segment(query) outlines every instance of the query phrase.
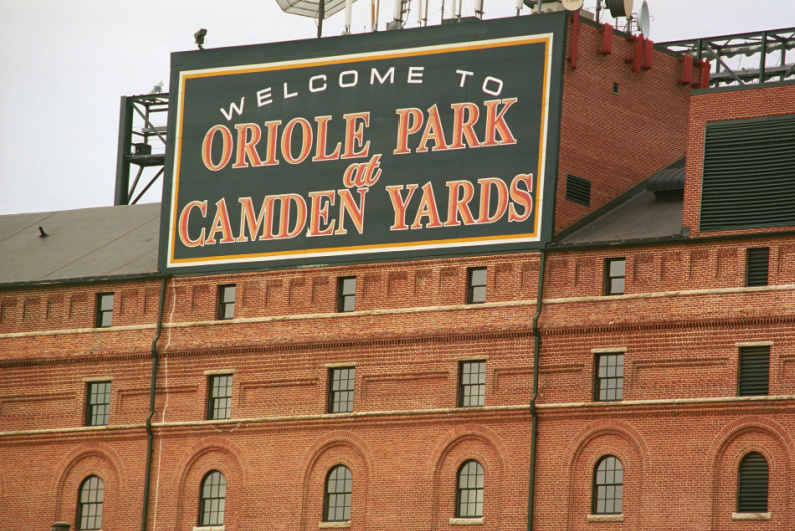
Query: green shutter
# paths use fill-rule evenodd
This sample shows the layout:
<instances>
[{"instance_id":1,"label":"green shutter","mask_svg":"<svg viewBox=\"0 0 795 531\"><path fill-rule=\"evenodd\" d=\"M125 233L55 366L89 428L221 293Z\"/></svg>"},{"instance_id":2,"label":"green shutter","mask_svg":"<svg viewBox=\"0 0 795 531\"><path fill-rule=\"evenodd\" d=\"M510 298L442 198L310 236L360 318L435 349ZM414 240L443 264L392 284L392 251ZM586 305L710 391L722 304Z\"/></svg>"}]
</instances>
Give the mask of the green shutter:
<instances>
[{"instance_id":1,"label":"green shutter","mask_svg":"<svg viewBox=\"0 0 795 531\"><path fill-rule=\"evenodd\" d=\"M769 391L770 346L759 346L757 347L742 347L740 350L740 359L739 392L739 396L752 396L767 395Z\"/></svg>"},{"instance_id":2,"label":"green shutter","mask_svg":"<svg viewBox=\"0 0 795 531\"><path fill-rule=\"evenodd\" d=\"M708 123L706 127L702 186L700 231L732 230L758 227L795 226L795 118L795 114L781 117Z\"/></svg>"},{"instance_id":3,"label":"green shutter","mask_svg":"<svg viewBox=\"0 0 795 531\"><path fill-rule=\"evenodd\" d=\"M738 493L738 513L765 513L768 509L768 494L769 468L766 459L760 454L756 452L751 452L744 457L740 465L738 477L739 486Z\"/></svg>"},{"instance_id":4,"label":"green shutter","mask_svg":"<svg viewBox=\"0 0 795 531\"><path fill-rule=\"evenodd\" d=\"M753 248L747 250L747 273L746 286L764 286L768 285L769 255L769 248Z\"/></svg>"}]
</instances>

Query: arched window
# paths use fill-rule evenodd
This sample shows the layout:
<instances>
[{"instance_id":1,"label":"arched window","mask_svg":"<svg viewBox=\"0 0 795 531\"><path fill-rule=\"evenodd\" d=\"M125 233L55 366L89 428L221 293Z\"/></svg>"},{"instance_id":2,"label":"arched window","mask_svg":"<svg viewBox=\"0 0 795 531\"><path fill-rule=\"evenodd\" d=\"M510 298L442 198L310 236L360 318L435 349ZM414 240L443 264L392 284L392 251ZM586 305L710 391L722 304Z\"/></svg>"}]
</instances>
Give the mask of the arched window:
<instances>
[{"instance_id":1,"label":"arched window","mask_svg":"<svg viewBox=\"0 0 795 531\"><path fill-rule=\"evenodd\" d=\"M199 516L199 526L223 525L225 508L226 482L224 475L220 471L214 470L206 474L201 485Z\"/></svg>"},{"instance_id":2,"label":"arched window","mask_svg":"<svg viewBox=\"0 0 795 531\"><path fill-rule=\"evenodd\" d=\"M738 501L737 505L739 513L764 513L768 511L768 489L769 469L768 464L764 456L757 452L749 452L741 461L738 473Z\"/></svg>"},{"instance_id":3,"label":"arched window","mask_svg":"<svg viewBox=\"0 0 795 531\"><path fill-rule=\"evenodd\" d=\"M602 458L597 464L594 475L593 490L593 514L618 514L622 513L623 484L623 467L621 461L613 456L609 455Z\"/></svg>"},{"instance_id":4,"label":"arched window","mask_svg":"<svg viewBox=\"0 0 795 531\"><path fill-rule=\"evenodd\" d=\"M456 509L456 517L465 518L477 518L482 517L483 513L484 483L484 472L482 467L478 461L474 460L468 460L459 468L457 479L458 479Z\"/></svg>"},{"instance_id":5,"label":"arched window","mask_svg":"<svg viewBox=\"0 0 795 531\"><path fill-rule=\"evenodd\" d=\"M102 523L104 492L104 483L98 476L93 475L86 478L81 485L79 491L77 511L77 524L76 528L79 530L97 530L101 529Z\"/></svg>"},{"instance_id":6,"label":"arched window","mask_svg":"<svg viewBox=\"0 0 795 531\"><path fill-rule=\"evenodd\" d=\"M343 465L338 465L331 469L327 477L326 484L324 502L324 521L330 522L339 521L350 521L352 486L352 475L349 469Z\"/></svg>"}]
</instances>

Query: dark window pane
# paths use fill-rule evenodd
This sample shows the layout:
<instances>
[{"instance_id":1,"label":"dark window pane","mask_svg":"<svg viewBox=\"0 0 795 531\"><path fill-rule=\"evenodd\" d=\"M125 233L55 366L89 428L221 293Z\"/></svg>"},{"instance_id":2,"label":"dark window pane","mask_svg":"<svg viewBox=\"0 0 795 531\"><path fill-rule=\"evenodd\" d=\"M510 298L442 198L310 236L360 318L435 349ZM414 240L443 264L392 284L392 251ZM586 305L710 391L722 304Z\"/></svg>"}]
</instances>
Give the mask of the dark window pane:
<instances>
[{"instance_id":1,"label":"dark window pane","mask_svg":"<svg viewBox=\"0 0 795 531\"><path fill-rule=\"evenodd\" d=\"M222 301L226 303L232 303L235 301L236 291L236 286L232 285L223 287L223 294Z\"/></svg>"},{"instance_id":2,"label":"dark window pane","mask_svg":"<svg viewBox=\"0 0 795 531\"><path fill-rule=\"evenodd\" d=\"M624 278L615 278L611 280L611 294L623 294L625 290L624 285Z\"/></svg>"},{"instance_id":3,"label":"dark window pane","mask_svg":"<svg viewBox=\"0 0 795 531\"><path fill-rule=\"evenodd\" d=\"M356 277L350 277L342 279L342 295L355 295L356 289Z\"/></svg>"},{"instance_id":4,"label":"dark window pane","mask_svg":"<svg viewBox=\"0 0 795 531\"><path fill-rule=\"evenodd\" d=\"M485 286L486 284L487 272L486 268L472 269L471 282L473 286Z\"/></svg>"}]
</instances>

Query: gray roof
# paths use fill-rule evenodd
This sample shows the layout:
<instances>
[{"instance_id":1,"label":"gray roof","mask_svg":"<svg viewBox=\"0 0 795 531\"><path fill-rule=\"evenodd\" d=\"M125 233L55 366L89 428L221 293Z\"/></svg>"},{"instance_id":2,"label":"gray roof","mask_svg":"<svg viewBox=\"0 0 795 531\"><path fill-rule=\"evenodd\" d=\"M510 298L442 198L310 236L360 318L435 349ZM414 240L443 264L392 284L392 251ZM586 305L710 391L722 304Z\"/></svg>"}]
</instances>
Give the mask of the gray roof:
<instances>
[{"instance_id":1,"label":"gray roof","mask_svg":"<svg viewBox=\"0 0 795 531\"><path fill-rule=\"evenodd\" d=\"M646 190L652 191L675 190L684 190L685 174L685 167L669 168L661 170L656 173L646 181Z\"/></svg>"},{"instance_id":2,"label":"gray roof","mask_svg":"<svg viewBox=\"0 0 795 531\"><path fill-rule=\"evenodd\" d=\"M71 279L149 274L156 273L159 239L160 203L105 207L53 212L21 214L0 216L0 284L40 281L55 281ZM40 237L39 226L47 233L48 237Z\"/></svg>"},{"instance_id":3,"label":"gray roof","mask_svg":"<svg viewBox=\"0 0 795 531\"><path fill-rule=\"evenodd\" d=\"M636 191L631 197L616 207L609 209L574 232L560 240L560 244L587 244L672 237L682 234L682 199L669 198L657 200L653 192L642 189Z\"/></svg>"},{"instance_id":4,"label":"gray roof","mask_svg":"<svg viewBox=\"0 0 795 531\"><path fill-rule=\"evenodd\" d=\"M562 234L559 243L563 245L572 244L590 244L655 239L682 236L682 223L683 202L682 193L685 177L685 158L657 172L644 182L621 197L607 204Z\"/></svg>"}]
</instances>

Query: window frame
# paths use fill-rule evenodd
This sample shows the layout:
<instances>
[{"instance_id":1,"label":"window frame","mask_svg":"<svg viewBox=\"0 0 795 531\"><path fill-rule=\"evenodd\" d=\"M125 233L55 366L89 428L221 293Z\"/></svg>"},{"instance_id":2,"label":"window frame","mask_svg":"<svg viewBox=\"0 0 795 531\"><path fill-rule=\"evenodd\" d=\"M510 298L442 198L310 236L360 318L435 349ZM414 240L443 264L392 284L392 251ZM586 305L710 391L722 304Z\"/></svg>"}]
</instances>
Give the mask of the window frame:
<instances>
[{"instance_id":1,"label":"window frame","mask_svg":"<svg viewBox=\"0 0 795 531\"><path fill-rule=\"evenodd\" d=\"M354 410L355 388L355 366L346 366L342 367L329 367L328 376L327 413L335 414L344 413L349 413ZM349 387L334 389L335 382L344 382L349 383ZM346 409L334 411L335 406L343 403L347 404ZM337 400L344 393L349 393L344 400ZM349 371L346 378L342 378L342 371ZM338 374L339 378L335 379Z\"/></svg>"},{"instance_id":2,"label":"window frame","mask_svg":"<svg viewBox=\"0 0 795 531\"><path fill-rule=\"evenodd\" d=\"M102 293L97 293L96 298L95 328L109 328L113 326L113 318L115 299L115 292L104 292ZM105 303L109 299L111 308L107 309ZM109 322L105 325L105 317L109 315Z\"/></svg>"},{"instance_id":3,"label":"window frame","mask_svg":"<svg viewBox=\"0 0 795 531\"><path fill-rule=\"evenodd\" d=\"M226 284L218 286L218 297L217 320L230 320L235 318L236 292L236 284ZM230 302L227 297L230 290L232 295ZM228 315L228 312L231 307L231 315Z\"/></svg>"},{"instance_id":4,"label":"window frame","mask_svg":"<svg viewBox=\"0 0 795 531\"><path fill-rule=\"evenodd\" d=\"M593 470L592 487L592 506L591 510L593 515L614 515L623 514L623 477L624 469L623 464L617 456L611 454L607 454L599 458L595 465ZM607 462L608 459L612 459L620 466L621 482L614 481L610 483L607 482L599 483L599 468L602 464ZM605 494L604 500L605 510L599 511L599 487L620 487L620 496L616 496L614 489L612 498L608 498ZM613 511L606 511L608 499L613 502ZM617 471L614 463L613 469L609 471L605 469L605 476L611 471L614 478ZM615 511L616 500L618 500L620 505L620 510Z\"/></svg>"},{"instance_id":5,"label":"window frame","mask_svg":"<svg viewBox=\"0 0 795 531\"><path fill-rule=\"evenodd\" d=\"M206 420L225 420L231 418L231 413L233 390L233 373L226 374L214 374L208 376L207 405ZM216 382L220 382L222 378L228 378L228 383L222 387L228 391L228 395L220 396L216 396L213 392L221 386L216 386ZM222 408L226 411L226 416L216 416L216 414L221 408L216 407L221 400L227 401L226 407Z\"/></svg>"},{"instance_id":6,"label":"window frame","mask_svg":"<svg viewBox=\"0 0 795 531\"><path fill-rule=\"evenodd\" d=\"M625 352L604 352L596 354L595 360L594 381L594 402L618 402L623 400L623 387ZM621 369L620 377L619 375L601 377L602 359L606 360L610 357L620 357L621 361L620 365ZM603 383L607 384L610 380L618 380L620 384L611 389L616 391L618 396L613 398L602 398L602 391L605 390L607 395L611 390L610 386L603 387ZM610 368L619 366L619 364L604 366L608 373Z\"/></svg>"},{"instance_id":7,"label":"window frame","mask_svg":"<svg viewBox=\"0 0 795 531\"><path fill-rule=\"evenodd\" d=\"M488 267L471 267L467 269L467 304L484 304L487 300ZM482 272L484 276L482 284L475 284L475 275L480 273ZM479 289L482 289L482 297L475 295L480 293Z\"/></svg>"},{"instance_id":8,"label":"window frame","mask_svg":"<svg viewBox=\"0 0 795 531\"><path fill-rule=\"evenodd\" d=\"M455 518L470 518L474 519L483 517L483 507L485 499L485 472L481 463L475 459L468 459L461 464L456 474L456 491L455 514ZM477 467L475 470L475 487L462 487L462 474L467 466L474 463ZM474 492L476 497L476 502L469 502L469 495L467 495L467 501L463 502L467 507L474 503L474 512L470 513L469 508L465 511L462 511L462 495L465 491L467 493ZM480 486L477 485L478 481L477 477L480 477ZM473 474L467 474L468 477Z\"/></svg>"},{"instance_id":9,"label":"window frame","mask_svg":"<svg viewBox=\"0 0 795 531\"><path fill-rule=\"evenodd\" d=\"M745 514L767 513L769 509L770 468L768 460L761 452L755 451L750 451L743 456L738 466L737 479L737 501L736 508L738 513ZM756 459L756 455L763 461L766 468L764 505L764 509L759 506L747 507L753 505L754 501L747 498L754 497L754 493L747 491L755 486L743 482L744 472L743 468L747 463L750 456ZM746 473L752 472L746 468ZM756 465L760 464L757 459ZM740 507L742 503L745 507Z\"/></svg>"},{"instance_id":10,"label":"window frame","mask_svg":"<svg viewBox=\"0 0 795 531\"><path fill-rule=\"evenodd\" d=\"M93 474L86 477L81 483L78 489L78 494L75 529L80 531L97 530L101 530L102 526L104 495L104 482L97 474ZM84 488L89 487L88 496L91 497L92 492L96 493L94 501L83 501ZM98 506L99 511L95 511L93 515L85 516L85 507ZM92 489L88 482L95 479L98 481L98 488ZM83 520L85 518L90 520L93 519L93 524L84 525ZM98 500L95 498L102 498Z\"/></svg>"},{"instance_id":11,"label":"window frame","mask_svg":"<svg viewBox=\"0 0 795 531\"><path fill-rule=\"evenodd\" d=\"M86 403L84 423L85 426L107 426L109 422L112 387L112 380L105 380L103 381L95 381L87 382L86 389ZM94 402L94 397L107 396L107 401L103 402ZM98 422L94 420L100 415L103 417L104 422ZM104 408L104 413L97 413L97 408ZM106 386L108 388L100 390L100 386Z\"/></svg>"},{"instance_id":12,"label":"window frame","mask_svg":"<svg viewBox=\"0 0 795 531\"><path fill-rule=\"evenodd\" d=\"M324 484L323 511L323 522L346 522L351 521L353 480L350 468L343 464L339 464L332 467L327 474ZM342 482L343 490L339 491L332 491L328 488L332 480L331 476L340 470L344 470L347 475L341 479L334 477L335 486ZM333 505L330 503L333 495L335 501L339 499L338 496L342 496L343 503L341 505L336 503ZM342 510L342 518L336 518L338 510ZM334 510L334 518L332 518L330 512Z\"/></svg>"},{"instance_id":13,"label":"window frame","mask_svg":"<svg viewBox=\"0 0 795 531\"><path fill-rule=\"evenodd\" d=\"M227 484L224 473L219 470L214 469L209 471L204 475L200 484L199 501L199 509L197 521L199 527L224 526L226 493ZM223 496L205 496L205 490L206 484L214 474L218 474L222 481L215 485L208 485L212 494L212 489L217 486L219 491L223 488ZM221 510L213 510L212 503L213 500L223 500L219 503ZM207 502L209 501L211 505L209 510L207 510ZM220 521L217 520L220 513Z\"/></svg>"},{"instance_id":14,"label":"window frame","mask_svg":"<svg viewBox=\"0 0 795 531\"><path fill-rule=\"evenodd\" d=\"M486 385L486 360L463 360L459 362L458 399L457 403L458 407L466 408L475 407L482 407L485 405ZM465 383L465 377L474 374L471 370L466 374L464 369L468 366L474 366L477 365L481 367L476 373L479 381L482 374L482 382L471 383ZM467 390L470 390L478 387L480 392L476 395L479 399L476 404L471 403L472 393L467 394ZM467 400L471 402L466 404Z\"/></svg>"},{"instance_id":15,"label":"window frame","mask_svg":"<svg viewBox=\"0 0 795 531\"><path fill-rule=\"evenodd\" d=\"M624 257L605 258L604 277L604 294L608 296L617 295L622 295L626 293L626 258ZM613 275L611 270L613 263L623 263L624 267L623 275ZM616 290L614 292L613 281L621 278L621 286L620 291Z\"/></svg>"},{"instance_id":16,"label":"window frame","mask_svg":"<svg viewBox=\"0 0 795 531\"><path fill-rule=\"evenodd\" d=\"M343 277L338 277L337 286L337 313L350 313L355 311L356 301L356 296L357 276L345 276ZM347 310L347 304L350 300L352 306Z\"/></svg>"}]
</instances>

